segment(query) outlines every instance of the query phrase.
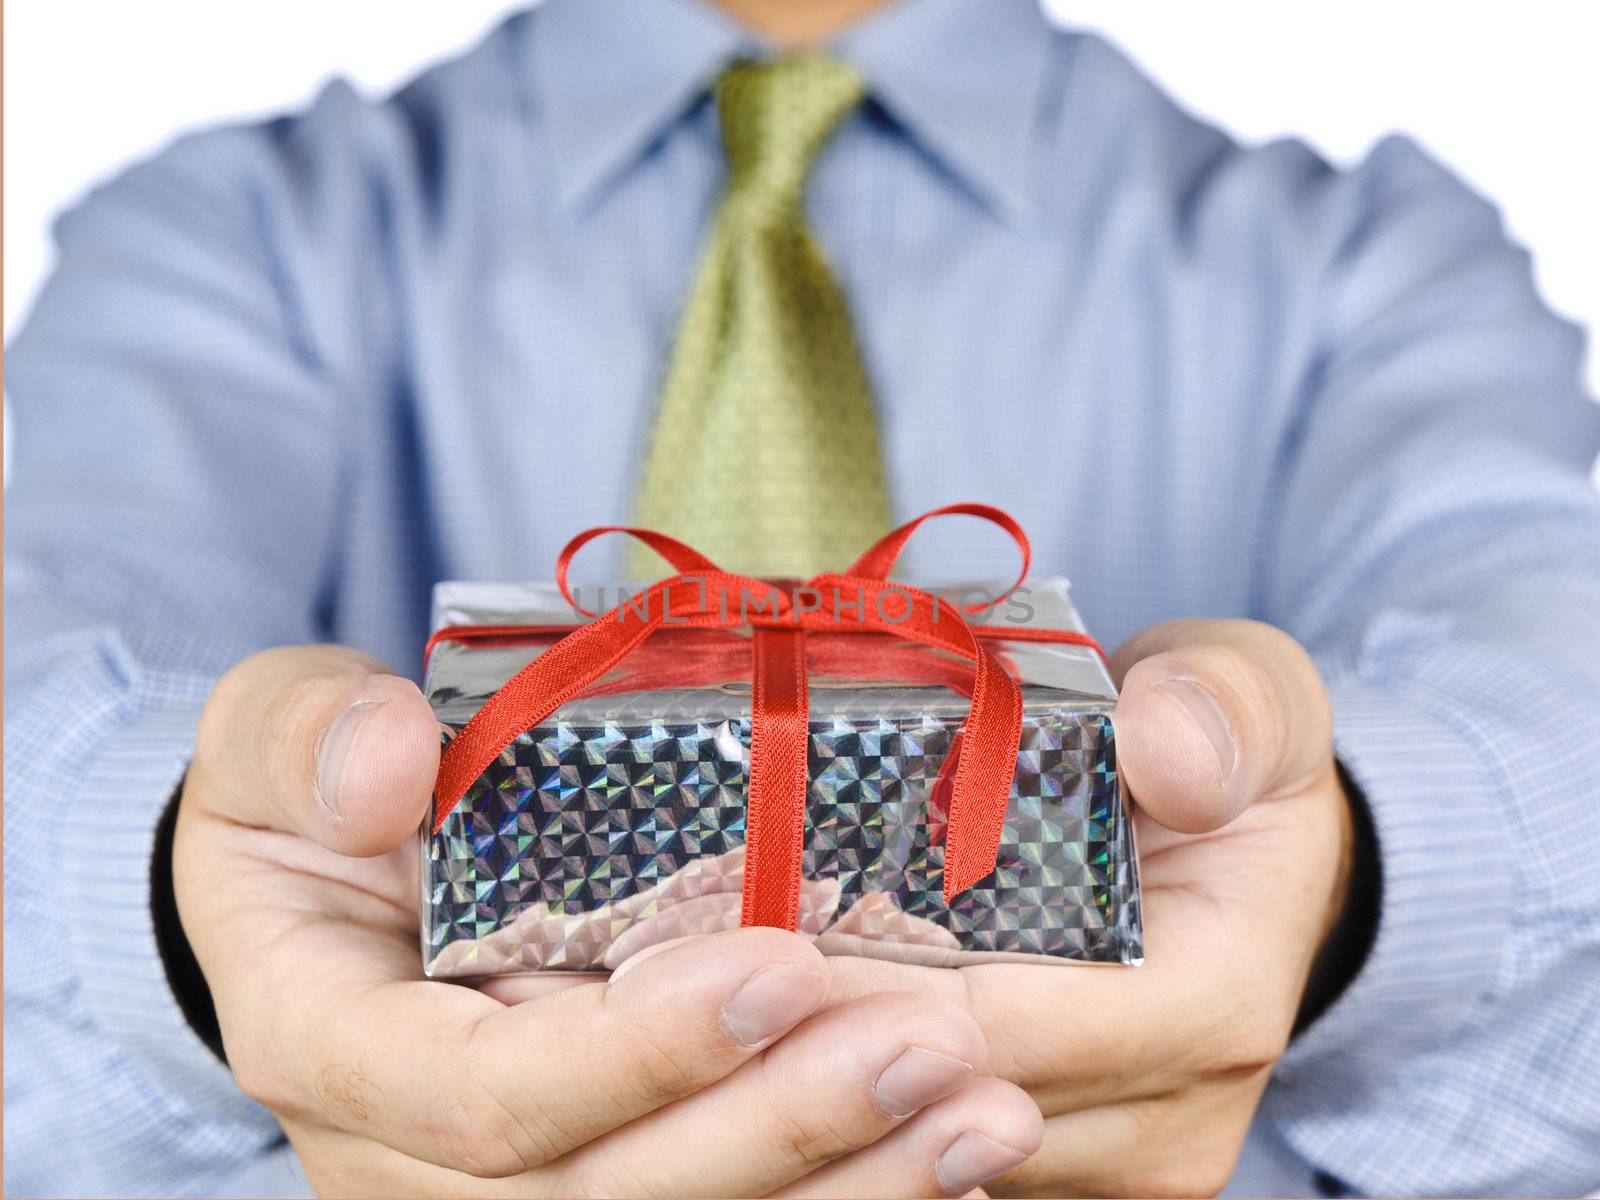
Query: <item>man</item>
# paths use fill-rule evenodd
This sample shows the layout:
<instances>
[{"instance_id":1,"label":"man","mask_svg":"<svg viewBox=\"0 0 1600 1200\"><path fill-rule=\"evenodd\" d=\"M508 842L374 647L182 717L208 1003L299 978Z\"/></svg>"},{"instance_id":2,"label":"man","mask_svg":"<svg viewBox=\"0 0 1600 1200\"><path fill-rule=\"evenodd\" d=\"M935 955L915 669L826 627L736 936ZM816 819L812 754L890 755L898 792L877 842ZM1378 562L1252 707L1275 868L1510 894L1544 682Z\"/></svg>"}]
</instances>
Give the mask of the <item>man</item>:
<instances>
[{"instance_id":1,"label":"man","mask_svg":"<svg viewBox=\"0 0 1600 1200\"><path fill-rule=\"evenodd\" d=\"M7 543L7 1185L13 1192L257 1192L294 1186L284 1130L311 1184L327 1194L959 1194L977 1186L1058 1194L1192 1194L1221 1188L1250 1132L1240 1187L1289 1192L1577 1192L1600 1184L1599 989L1600 504L1587 484L1600 418L1578 386L1579 334L1544 310L1491 208L1400 139L1343 174L1292 142L1248 150L1181 112L1100 41L1048 28L1031 0L723 0L552 0L381 104L334 85L302 116L192 137L95 193L60 224L60 265L9 358L18 443ZM1042 570L1071 572L1087 620L1117 652L1121 765L1140 806L1150 960L1136 971L923 970L823 957L794 934L749 929L652 949L604 980L504 979L477 991L418 978L413 835L438 761L434 721L412 682L433 580L541 576L571 532L638 512L741 566L772 550L826 562L891 518L968 497L1008 506L1030 527ZM913 564L922 579L1002 574L997 548L963 525Z\"/></svg>"}]
</instances>

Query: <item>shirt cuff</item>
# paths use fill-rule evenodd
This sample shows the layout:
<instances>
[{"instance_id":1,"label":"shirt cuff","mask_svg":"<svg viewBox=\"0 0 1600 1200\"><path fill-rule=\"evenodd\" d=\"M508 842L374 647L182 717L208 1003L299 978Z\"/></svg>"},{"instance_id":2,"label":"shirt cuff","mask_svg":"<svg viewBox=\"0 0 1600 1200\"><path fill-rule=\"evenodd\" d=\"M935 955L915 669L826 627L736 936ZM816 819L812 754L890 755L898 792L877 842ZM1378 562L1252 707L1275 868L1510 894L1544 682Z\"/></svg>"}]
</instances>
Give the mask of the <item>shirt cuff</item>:
<instances>
[{"instance_id":1,"label":"shirt cuff","mask_svg":"<svg viewBox=\"0 0 1600 1200\"><path fill-rule=\"evenodd\" d=\"M1377 931L1367 960L1341 997L1290 1046L1275 1077L1280 1096L1303 1076L1331 1111L1406 1071L1408 1058L1438 1045L1467 1018L1493 985L1510 935L1515 865L1508 859L1504 796L1488 761L1465 731L1413 701L1359 682L1331 685L1337 755L1365 796L1376 834L1381 892Z\"/></svg>"},{"instance_id":2,"label":"shirt cuff","mask_svg":"<svg viewBox=\"0 0 1600 1200\"><path fill-rule=\"evenodd\" d=\"M158 822L187 768L201 707L198 703L153 711L111 733L86 775L72 807L73 827L61 838L67 950L88 1011L105 1034L160 1088L163 1095L212 1121L244 1121L269 1131L276 1127L271 1115L240 1092L231 1074L188 1024L171 990L157 944L151 900L151 863Z\"/></svg>"}]
</instances>

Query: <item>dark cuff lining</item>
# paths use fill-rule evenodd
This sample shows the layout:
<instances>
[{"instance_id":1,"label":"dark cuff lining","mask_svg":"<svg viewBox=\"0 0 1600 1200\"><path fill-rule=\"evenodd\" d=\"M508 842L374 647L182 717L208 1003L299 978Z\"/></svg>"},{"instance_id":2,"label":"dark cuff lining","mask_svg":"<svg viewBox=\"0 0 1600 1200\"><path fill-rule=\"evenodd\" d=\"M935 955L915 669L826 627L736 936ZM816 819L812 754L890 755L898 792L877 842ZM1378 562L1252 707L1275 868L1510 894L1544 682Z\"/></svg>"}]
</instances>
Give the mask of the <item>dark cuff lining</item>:
<instances>
[{"instance_id":1,"label":"dark cuff lining","mask_svg":"<svg viewBox=\"0 0 1600 1200\"><path fill-rule=\"evenodd\" d=\"M181 782L162 815L157 827L151 869L151 904L156 943L171 990L186 1020L203 1042L226 1064L215 1007L208 986L183 930L177 908L172 876L173 846L179 799L182 789Z\"/></svg>"},{"instance_id":2,"label":"dark cuff lining","mask_svg":"<svg viewBox=\"0 0 1600 1200\"><path fill-rule=\"evenodd\" d=\"M1382 884L1380 863L1373 821L1363 793L1342 763L1336 763L1339 779L1349 804L1353 829L1350 872L1345 906L1316 958L1291 1036L1298 1036L1332 1005L1359 973L1368 956L1376 935L1381 905Z\"/></svg>"}]
</instances>

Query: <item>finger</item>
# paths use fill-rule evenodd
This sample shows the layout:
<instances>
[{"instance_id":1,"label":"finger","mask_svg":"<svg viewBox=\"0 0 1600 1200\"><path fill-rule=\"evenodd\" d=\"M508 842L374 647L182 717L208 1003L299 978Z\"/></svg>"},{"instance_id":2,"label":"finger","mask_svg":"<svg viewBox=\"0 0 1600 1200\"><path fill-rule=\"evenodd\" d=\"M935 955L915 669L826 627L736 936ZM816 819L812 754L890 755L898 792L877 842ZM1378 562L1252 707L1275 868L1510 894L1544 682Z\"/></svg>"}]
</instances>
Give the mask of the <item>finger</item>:
<instances>
[{"instance_id":1,"label":"finger","mask_svg":"<svg viewBox=\"0 0 1600 1200\"><path fill-rule=\"evenodd\" d=\"M281 1124L313 1194L321 1200L368 1200L374 1196L406 1197L410 1200L465 1200L469 1197L491 1197L498 1181L483 1181L435 1164L414 1159L381 1143L341 1130L284 1119Z\"/></svg>"},{"instance_id":2,"label":"finger","mask_svg":"<svg viewBox=\"0 0 1600 1200\"><path fill-rule=\"evenodd\" d=\"M890 990L940 994L965 1004L981 1022L994 1073L1025 1088L1047 1116L1168 1094L1200 1078L1243 1078L1268 1071L1288 1040L1288 1021L1275 1018L1281 986L1261 972L1248 969L1249 948L1204 927L1210 911L1174 908L1149 928L1148 959L1138 969L1019 964L984 964L944 971L864 958L830 958L830 1004ZM1217 954L1239 967L1231 972L1217 969Z\"/></svg>"},{"instance_id":3,"label":"finger","mask_svg":"<svg viewBox=\"0 0 1600 1200\"><path fill-rule=\"evenodd\" d=\"M970 1177L1020 1160L1026 1148L1038 1145L1041 1122L1037 1109L1020 1090L990 1077L981 1077L945 1100L939 1102L875 1145L819 1170L773 1195L829 1197L962 1195L970 1200L984 1200L986 1193L977 1186L964 1193L950 1192L942 1180L958 1183L964 1171ZM561 1164L503 1178L485 1179L409 1157L389 1147L349 1133L289 1121L284 1126L316 1195L329 1198L385 1195L427 1198L481 1197L485 1200L523 1200L540 1196L600 1195ZM711 1190L694 1182L671 1181L652 1163L638 1163L620 1194L639 1196L710 1195ZM966 1136L992 1140L996 1149L985 1154ZM735 1194L757 1194L755 1187L735 1187Z\"/></svg>"},{"instance_id":4,"label":"finger","mask_svg":"<svg viewBox=\"0 0 1600 1200\"><path fill-rule=\"evenodd\" d=\"M308 977L289 1002L257 1017L263 1024L228 1037L230 1061L245 1090L279 1113L371 1137L411 1156L485 1177L505 1176L543 1165L629 1121L691 1095L740 1067L820 1006L826 993L825 965L816 950L796 934L750 928L686 940L601 983L579 984L509 1008L474 990L442 983L365 978L337 966ZM332 920L296 935L307 961L337 963L345 932Z\"/></svg>"},{"instance_id":5,"label":"finger","mask_svg":"<svg viewBox=\"0 0 1600 1200\"><path fill-rule=\"evenodd\" d=\"M539 1171L500 1178L482 1178L410 1156L378 1142L345 1131L287 1121L282 1124L315 1196L322 1200L370 1200L374 1197L403 1197L407 1200L525 1200L553 1194L548 1190L548 1171Z\"/></svg>"},{"instance_id":6,"label":"finger","mask_svg":"<svg viewBox=\"0 0 1600 1200\"><path fill-rule=\"evenodd\" d=\"M392 850L413 836L429 802L439 760L439 727L421 690L368 657L342 647L310 646L271 650L242 661L218 682L202 716L185 796L215 815L243 824L297 833L346 855L371 856Z\"/></svg>"},{"instance_id":7,"label":"finger","mask_svg":"<svg viewBox=\"0 0 1600 1200\"><path fill-rule=\"evenodd\" d=\"M1123 681L1114 717L1119 769L1142 810L1167 828L1187 833L1207 832L1226 824L1255 799L1304 786L1331 762L1331 711L1321 682L1306 652L1287 634L1258 622L1235 620L1187 620L1169 622L1135 636L1113 655L1113 668Z\"/></svg>"},{"instance_id":8,"label":"finger","mask_svg":"<svg viewBox=\"0 0 1600 1200\"><path fill-rule=\"evenodd\" d=\"M1146 1197L1150 1196L1213 1196L1228 1184L1261 1089L1260 1085L1165 1097L1083 1111L1046 1120L1039 1150L1000 1179L995 1190L1023 1196Z\"/></svg>"},{"instance_id":9,"label":"finger","mask_svg":"<svg viewBox=\"0 0 1600 1200\"><path fill-rule=\"evenodd\" d=\"M939 999L902 993L866 997L813 1018L715 1086L616 1131L576 1154L555 1190L564 1194L631 1194L647 1175L652 1194L761 1195L808 1174L820 1165L867 1147L913 1115L970 1084L987 1066L987 1051L975 1020L958 1005ZM707 1154L706 1130L731 1131L726 1143ZM925 1177L935 1161L930 1157L921 1170Z\"/></svg>"},{"instance_id":10,"label":"finger","mask_svg":"<svg viewBox=\"0 0 1600 1200\"><path fill-rule=\"evenodd\" d=\"M991 1076L978 1078L869 1147L823 1167L775 1193L778 1197L915 1197L972 1194L981 1184L1021 1165L1040 1145L1044 1123L1037 1107L1019 1087Z\"/></svg>"}]
</instances>

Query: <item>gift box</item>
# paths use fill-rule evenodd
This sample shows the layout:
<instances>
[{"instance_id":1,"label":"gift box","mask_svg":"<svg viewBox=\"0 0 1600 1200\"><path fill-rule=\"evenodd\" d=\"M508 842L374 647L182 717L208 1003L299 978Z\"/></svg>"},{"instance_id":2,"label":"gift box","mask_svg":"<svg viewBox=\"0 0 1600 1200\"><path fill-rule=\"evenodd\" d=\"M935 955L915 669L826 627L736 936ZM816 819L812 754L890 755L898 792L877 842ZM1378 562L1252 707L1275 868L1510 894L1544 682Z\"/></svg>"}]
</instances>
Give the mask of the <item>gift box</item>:
<instances>
[{"instance_id":1,"label":"gift box","mask_svg":"<svg viewBox=\"0 0 1600 1200\"><path fill-rule=\"evenodd\" d=\"M423 830L422 946L426 974L448 978L530 970L602 971L658 941L756 923L785 925L815 939L824 953L860 954L943 967L985 961L1138 964L1143 953L1131 816L1116 773L1112 681L1061 580L921 590L882 581L895 554L799 586L732 577L673 542L680 574L644 592L566 588L565 567L583 536L562 556L559 584L439 584L424 683L446 743L434 816Z\"/></svg>"}]
</instances>

